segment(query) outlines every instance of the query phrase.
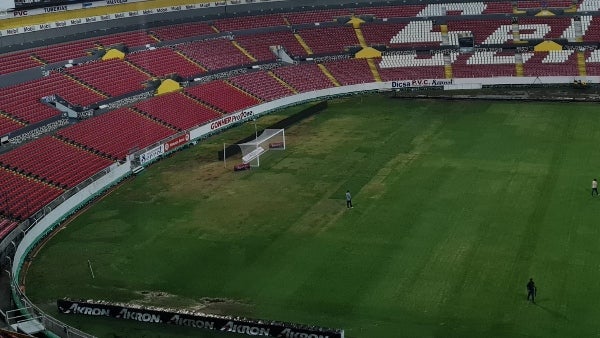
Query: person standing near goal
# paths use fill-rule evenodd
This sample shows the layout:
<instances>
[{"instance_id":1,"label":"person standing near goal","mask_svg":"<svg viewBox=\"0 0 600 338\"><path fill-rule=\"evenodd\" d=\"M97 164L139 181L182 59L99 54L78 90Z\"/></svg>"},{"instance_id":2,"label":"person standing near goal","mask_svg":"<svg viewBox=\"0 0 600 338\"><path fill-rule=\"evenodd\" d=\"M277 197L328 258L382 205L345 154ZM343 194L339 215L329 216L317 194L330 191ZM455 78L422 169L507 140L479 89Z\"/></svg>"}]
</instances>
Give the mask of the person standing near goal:
<instances>
[{"instance_id":1,"label":"person standing near goal","mask_svg":"<svg viewBox=\"0 0 600 338\"><path fill-rule=\"evenodd\" d=\"M345 195L347 204L347 208L353 208L352 202L352 198L349 190L348 189Z\"/></svg>"},{"instance_id":2,"label":"person standing near goal","mask_svg":"<svg viewBox=\"0 0 600 338\"><path fill-rule=\"evenodd\" d=\"M594 178L592 182L592 196L597 195L598 195L598 183L596 179Z\"/></svg>"}]
</instances>

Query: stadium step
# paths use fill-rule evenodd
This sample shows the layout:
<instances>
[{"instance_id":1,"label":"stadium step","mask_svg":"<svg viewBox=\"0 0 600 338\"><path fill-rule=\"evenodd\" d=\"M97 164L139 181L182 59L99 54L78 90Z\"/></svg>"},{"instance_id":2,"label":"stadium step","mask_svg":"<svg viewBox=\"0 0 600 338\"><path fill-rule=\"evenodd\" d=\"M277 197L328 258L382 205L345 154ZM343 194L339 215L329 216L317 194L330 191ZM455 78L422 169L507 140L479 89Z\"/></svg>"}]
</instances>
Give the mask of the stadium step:
<instances>
[{"instance_id":1,"label":"stadium step","mask_svg":"<svg viewBox=\"0 0 600 338\"><path fill-rule=\"evenodd\" d=\"M579 76L585 77L586 76L587 76L586 64L585 59L585 52L581 51L578 51L577 53L577 57Z\"/></svg>"},{"instance_id":2,"label":"stadium step","mask_svg":"<svg viewBox=\"0 0 600 338\"><path fill-rule=\"evenodd\" d=\"M147 34L151 37L149 38L151 38L156 41L159 42L161 41L159 38L152 33Z\"/></svg>"},{"instance_id":3,"label":"stadium step","mask_svg":"<svg viewBox=\"0 0 600 338\"><path fill-rule=\"evenodd\" d=\"M523 63L515 63L516 71L516 76L519 77L523 77L524 75L524 68Z\"/></svg>"},{"instance_id":4,"label":"stadium step","mask_svg":"<svg viewBox=\"0 0 600 338\"><path fill-rule=\"evenodd\" d=\"M452 79L453 77L453 72L452 65L450 64L448 64L444 66L444 70L445 78L448 79Z\"/></svg>"},{"instance_id":5,"label":"stadium step","mask_svg":"<svg viewBox=\"0 0 600 338\"><path fill-rule=\"evenodd\" d=\"M373 77L376 82L382 82L382 80L379 73L374 59L367 59L367 62L372 73Z\"/></svg>"},{"instance_id":6,"label":"stadium step","mask_svg":"<svg viewBox=\"0 0 600 338\"><path fill-rule=\"evenodd\" d=\"M10 120L23 126L27 125L27 123L1 110L0 111L0 116Z\"/></svg>"},{"instance_id":7,"label":"stadium step","mask_svg":"<svg viewBox=\"0 0 600 338\"><path fill-rule=\"evenodd\" d=\"M272 77L285 87L287 88L295 94L298 94L298 91L293 87L275 74L271 71L268 71L267 74Z\"/></svg>"},{"instance_id":8,"label":"stadium step","mask_svg":"<svg viewBox=\"0 0 600 338\"><path fill-rule=\"evenodd\" d=\"M123 61L131 67L147 75L148 77L152 78L156 77L155 76L142 68L127 60L125 60Z\"/></svg>"},{"instance_id":9,"label":"stadium step","mask_svg":"<svg viewBox=\"0 0 600 338\"><path fill-rule=\"evenodd\" d=\"M448 28L446 24L441 24L440 27L441 34L442 40L442 45L449 45L450 43L449 41Z\"/></svg>"},{"instance_id":10,"label":"stadium step","mask_svg":"<svg viewBox=\"0 0 600 338\"><path fill-rule=\"evenodd\" d=\"M368 47L368 46L365 39L361 29L359 28L355 28L354 30L358 40L362 48Z\"/></svg>"},{"instance_id":11,"label":"stadium step","mask_svg":"<svg viewBox=\"0 0 600 338\"><path fill-rule=\"evenodd\" d=\"M304 49L307 53L307 54L312 55L313 53L313 52L309 46L306 43L303 39L298 33L294 33L295 38L296 38L299 43Z\"/></svg>"},{"instance_id":12,"label":"stadium step","mask_svg":"<svg viewBox=\"0 0 600 338\"><path fill-rule=\"evenodd\" d=\"M253 62L255 62L258 60L252 55L245 49L235 41L231 41L232 44L245 55Z\"/></svg>"},{"instance_id":13,"label":"stadium step","mask_svg":"<svg viewBox=\"0 0 600 338\"><path fill-rule=\"evenodd\" d=\"M32 54L32 55L28 56L32 59L43 65L47 64L47 62L36 55Z\"/></svg>"},{"instance_id":14,"label":"stadium step","mask_svg":"<svg viewBox=\"0 0 600 338\"><path fill-rule=\"evenodd\" d=\"M214 31L217 33L220 33L220 30L216 27L213 25L210 26L213 30Z\"/></svg>"},{"instance_id":15,"label":"stadium step","mask_svg":"<svg viewBox=\"0 0 600 338\"><path fill-rule=\"evenodd\" d=\"M185 91L182 91L181 94L185 96L199 104L210 108L212 110L222 115L228 114L226 112L217 107L212 105L197 98Z\"/></svg>"},{"instance_id":16,"label":"stadium step","mask_svg":"<svg viewBox=\"0 0 600 338\"><path fill-rule=\"evenodd\" d=\"M333 84L338 87L341 86L341 85L333 75L325 66L325 65L319 63L317 65L320 69Z\"/></svg>"}]
</instances>

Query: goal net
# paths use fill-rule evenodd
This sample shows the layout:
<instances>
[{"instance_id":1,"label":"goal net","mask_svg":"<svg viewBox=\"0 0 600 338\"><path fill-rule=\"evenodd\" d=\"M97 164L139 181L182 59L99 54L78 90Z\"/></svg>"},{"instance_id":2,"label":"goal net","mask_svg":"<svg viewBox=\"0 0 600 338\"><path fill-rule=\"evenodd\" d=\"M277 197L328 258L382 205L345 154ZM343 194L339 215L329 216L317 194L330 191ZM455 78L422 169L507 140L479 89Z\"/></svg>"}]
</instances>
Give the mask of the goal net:
<instances>
[{"instance_id":1,"label":"goal net","mask_svg":"<svg viewBox=\"0 0 600 338\"><path fill-rule=\"evenodd\" d=\"M259 136L252 141L237 145L241 148L242 154L242 161L256 167L260 166L260 156L270 150L285 150L285 133L284 129L265 129Z\"/></svg>"}]
</instances>

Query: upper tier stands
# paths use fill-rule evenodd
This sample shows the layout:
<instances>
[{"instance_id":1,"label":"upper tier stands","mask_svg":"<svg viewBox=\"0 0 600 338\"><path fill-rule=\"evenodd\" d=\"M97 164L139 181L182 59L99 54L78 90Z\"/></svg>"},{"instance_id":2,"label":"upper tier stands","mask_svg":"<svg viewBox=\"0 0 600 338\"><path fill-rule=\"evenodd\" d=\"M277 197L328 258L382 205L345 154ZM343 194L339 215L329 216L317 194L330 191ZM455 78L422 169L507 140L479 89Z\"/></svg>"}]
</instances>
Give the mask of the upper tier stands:
<instances>
[{"instance_id":1,"label":"upper tier stands","mask_svg":"<svg viewBox=\"0 0 600 338\"><path fill-rule=\"evenodd\" d=\"M292 90L285 86L274 77L270 75L268 71L259 71L255 72L238 75L230 78L229 81L238 87L242 88L246 91L265 101L270 101L293 94Z\"/></svg>"},{"instance_id":2,"label":"upper tier stands","mask_svg":"<svg viewBox=\"0 0 600 338\"><path fill-rule=\"evenodd\" d=\"M243 65L251 63L253 61L245 55L231 43L231 41L227 39L217 39L213 40L199 41L177 45L176 48L181 51L187 56L193 59L206 68L210 70L214 70Z\"/></svg>"},{"instance_id":3,"label":"upper tier stands","mask_svg":"<svg viewBox=\"0 0 600 338\"><path fill-rule=\"evenodd\" d=\"M137 104L135 106L138 110L142 111L164 123L180 130L185 130L222 116L220 113L181 93L176 92L155 97Z\"/></svg>"},{"instance_id":4,"label":"upper tier stands","mask_svg":"<svg viewBox=\"0 0 600 338\"><path fill-rule=\"evenodd\" d=\"M189 23L177 25L173 25L154 28L150 29L150 33L158 39L162 41L170 41L185 38L197 36L207 35L216 33L208 23L202 22L196 22L192 23Z\"/></svg>"},{"instance_id":5,"label":"upper tier stands","mask_svg":"<svg viewBox=\"0 0 600 338\"><path fill-rule=\"evenodd\" d=\"M567 8L572 4L572 0L544 0L540 1L520 0L516 2L518 9L529 9L534 8L532 9L549 8Z\"/></svg>"},{"instance_id":6,"label":"upper tier stands","mask_svg":"<svg viewBox=\"0 0 600 338\"><path fill-rule=\"evenodd\" d=\"M269 48L270 46L279 45L283 46L289 55L294 56L303 56L307 54L290 29L285 31L272 32L249 35L236 36L236 41L246 50L259 61L272 61L276 60L276 56Z\"/></svg>"},{"instance_id":7,"label":"upper tier stands","mask_svg":"<svg viewBox=\"0 0 600 338\"><path fill-rule=\"evenodd\" d=\"M116 34L101 36L96 39L98 44L102 45L106 48L117 45L123 45L131 47L138 46L144 46L144 45L156 43L156 40L151 37L146 31L140 30L142 31L136 31Z\"/></svg>"},{"instance_id":8,"label":"upper tier stands","mask_svg":"<svg viewBox=\"0 0 600 338\"><path fill-rule=\"evenodd\" d=\"M144 89L143 84L151 78L148 75L143 73L126 62L115 58L114 60L100 61L68 68L67 72L73 75L78 79L110 96L115 97L138 90Z\"/></svg>"},{"instance_id":9,"label":"upper tier stands","mask_svg":"<svg viewBox=\"0 0 600 338\"><path fill-rule=\"evenodd\" d=\"M158 48L158 49L128 54L127 59L133 63L155 76L160 77L164 77L170 74L177 74L184 77L190 77L206 71L194 63L186 59L185 57L169 48Z\"/></svg>"},{"instance_id":10,"label":"upper tier stands","mask_svg":"<svg viewBox=\"0 0 600 338\"><path fill-rule=\"evenodd\" d=\"M448 32L472 32L476 44L503 44L508 40L512 41L513 37L511 32L512 24L510 17L505 19L491 19L483 21L475 20L453 20L447 22Z\"/></svg>"},{"instance_id":11,"label":"upper tier stands","mask_svg":"<svg viewBox=\"0 0 600 338\"><path fill-rule=\"evenodd\" d=\"M346 47L359 45L359 42L353 29L347 26L341 26L339 27L329 27L315 28L299 30L298 32L305 42L310 47L314 54L327 54L343 52Z\"/></svg>"},{"instance_id":12,"label":"upper tier stands","mask_svg":"<svg viewBox=\"0 0 600 338\"><path fill-rule=\"evenodd\" d=\"M32 52L18 52L14 53L8 54L0 56L0 75L41 66L41 63L30 56Z\"/></svg>"},{"instance_id":13,"label":"upper tier stands","mask_svg":"<svg viewBox=\"0 0 600 338\"><path fill-rule=\"evenodd\" d=\"M65 188L71 188L102 169L111 165L112 161L52 137L47 136L26 144L10 152L0 155L0 165L2 166Z\"/></svg>"},{"instance_id":14,"label":"upper tier stands","mask_svg":"<svg viewBox=\"0 0 600 338\"><path fill-rule=\"evenodd\" d=\"M329 10L311 11L303 12L299 12L287 13L284 15L288 22L292 25L307 24L311 23L332 22L337 17L348 17L350 14L349 10L343 9L333 9Z\"/></svg>"},{"instance_id":15,"label":"upper tier stands","mask_svg":"<svg viewBox=\"0 0 600 338\"><path fill-rule=\"evenodd\" d=\"M287 24L283 17L279 14L275 14L271 15L249 16L243 17L239 17L215 20L213 24L214 27L223 32L231 31L235 31L258 28L267 27L283 26Z\"/></svg>"},{"instance_id":16,"label":"upper tier stands","mask_svg":"<svg viewBox=\"0 0 600 338\"><path fill-rule=\"evenodd\" d=\"M52 73L50 76L3 89L12 95L4 95L0 96L0 111L4 112L24 122L31 123L39 122L46 119L59 115L59 111L47 105L40 102L40 98L51 95L56 94L73 104L85 106L103 99L104 97L79 84L66 76L58 73Z\"/></svg>"},{"instance_id":17,"label":"upper tier stands","mask_svg":"<svg viewBox=\"0 0 600 338\"><path fill-rule=\"evenodd\" d=\"M358 16L363 15L371 15L377 18L388 18L411 17L415 17L427 6L418 4L420 5L387 6L381 7L368 7L358 8L351 10L354 14Z\"/></svg>"},{"instance_id":18,"label":"upper tier stands","mask_svg":"<svg viewBox=\"0 0 600 338\"><path fill-rule=\"evenodd\" d=\"M63 189L47 184L13 171L4 168L0 168L0 214L5 217L13 219L22 220L30 216L53 200L64 192Z\"/></svg>"},{"instance_id":19,"label":"upper tier stands","mask_svg":"<svg viewBox=\"0 0 600 338\"><path fill-rule=\"evenodd\" d=\"M256 98L251 96L239 89L231 85L224 81L213 81L211 82L195 86L186 89L186 92L196 98L201 100L218 109L227 113L235 112L255 105L261 102Z\"/></svg>"},{"instance_id":20,"label":"upper tier stands","mask_svg":"<svg viewBox=\"0 0 600 338\"><path fill-rule=\"evenodd\" d=\"M123 160L130 151L142 149L175 133L174 130L168 128L130 109L121 108L91 119L76 124L60 131L56 134L65 139L75 142L92 150L96 150L103 154L113 158Z\"/></svg>"}]
</instances>

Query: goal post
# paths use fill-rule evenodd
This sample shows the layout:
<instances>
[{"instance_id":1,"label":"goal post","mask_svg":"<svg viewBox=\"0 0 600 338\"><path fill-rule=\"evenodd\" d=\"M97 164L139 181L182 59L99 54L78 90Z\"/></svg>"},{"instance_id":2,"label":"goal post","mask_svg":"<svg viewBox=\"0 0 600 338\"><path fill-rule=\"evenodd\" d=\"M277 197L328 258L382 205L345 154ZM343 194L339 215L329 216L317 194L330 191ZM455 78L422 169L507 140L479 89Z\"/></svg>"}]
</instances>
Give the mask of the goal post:
<instances>
[{"instance_id":1,"label":"goal post","mask_svg":"<svg viewBox=\"0 0 600 338\"><path fill-rule=\"evenodd\" d=\"M265 129L260 135L253 140L245 143L238 144L242 152L242 159L243 163L248 163L252 166L256 167L260 167L260 156L266 152L272 150L285 150L286 145L285 140L285 129Z\"/></svg>"}]
</instances>

